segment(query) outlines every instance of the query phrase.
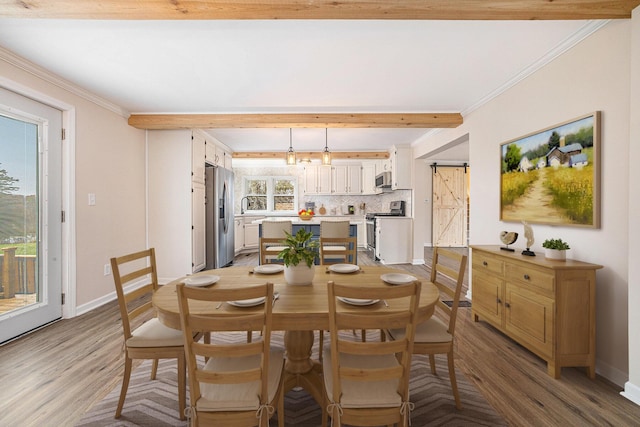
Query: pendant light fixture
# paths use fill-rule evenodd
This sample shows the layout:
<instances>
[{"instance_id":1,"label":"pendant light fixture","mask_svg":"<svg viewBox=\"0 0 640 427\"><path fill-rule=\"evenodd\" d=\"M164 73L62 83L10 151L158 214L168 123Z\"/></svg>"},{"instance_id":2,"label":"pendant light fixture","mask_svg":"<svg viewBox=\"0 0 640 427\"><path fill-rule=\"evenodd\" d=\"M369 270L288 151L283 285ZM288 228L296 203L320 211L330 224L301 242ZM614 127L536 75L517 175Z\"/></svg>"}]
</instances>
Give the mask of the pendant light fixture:
<instances>
[{"instance_id":1,"label":"pendant light fixture","mask_svg":"<svg viewBox=\"0 0 640 427\"><path fill-rule=\"evenodd\" d=\"M325 147L323 152L322 153L322 165L331 165L331 154L329 150L328 149L328 130L329 129L325 128Z\"/></svg>"},{"instance_id":2,"label":"pendant light fixture","mask_svg":"<svg viewBox=\"0 0 640 427\"><path fill-rule=\"evenodd\" d=\"M289 165L295 165L296 163L296 154L293 149L292 146L292 130L290 127L290 145L289 149L286 154L286 164Z\"/></svg>"}]
</instances>

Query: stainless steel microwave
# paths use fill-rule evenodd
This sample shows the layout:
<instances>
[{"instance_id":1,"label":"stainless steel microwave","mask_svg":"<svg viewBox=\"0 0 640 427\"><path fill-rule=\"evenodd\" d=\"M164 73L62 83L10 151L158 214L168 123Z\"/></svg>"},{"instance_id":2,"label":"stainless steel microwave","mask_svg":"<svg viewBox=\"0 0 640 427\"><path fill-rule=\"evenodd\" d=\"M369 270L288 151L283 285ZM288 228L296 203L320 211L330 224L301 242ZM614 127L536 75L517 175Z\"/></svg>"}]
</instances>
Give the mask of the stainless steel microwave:
<instances>
[{"instance_id":1,"label":"stainless steel microwave","mask_svg":"<svg viewBox=\"0 0 640 427\"><path fill-rule=\"evenodd\" d=\"M391 173L390 171L386 171L376 175L375 182L376 189L377 188L391 188L392 180Z\"/></svg>"}]
</instances>

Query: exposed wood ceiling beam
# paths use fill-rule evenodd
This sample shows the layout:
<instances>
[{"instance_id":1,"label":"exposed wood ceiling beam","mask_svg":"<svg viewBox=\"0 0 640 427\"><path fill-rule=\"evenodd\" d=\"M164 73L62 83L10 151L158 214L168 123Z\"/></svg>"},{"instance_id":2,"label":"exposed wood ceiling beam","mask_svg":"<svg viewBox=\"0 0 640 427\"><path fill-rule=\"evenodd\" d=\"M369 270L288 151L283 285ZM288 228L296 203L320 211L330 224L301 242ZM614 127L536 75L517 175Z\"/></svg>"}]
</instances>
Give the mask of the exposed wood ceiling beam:
<instances>
[{"instance_id":1,"label":"exposed wood ceiling beam","mask_svg":"<svg viewBox=\"0 0 640 427\"><path fill-rule=\"evenodd\" d=\"M332 151L331 153L332 159L385 159L389 158L389 153L385 151L353 152L340 152ZM278 152L235 152L232 154L233 158L240 159L280 159L285 160L285 151ZM297 159L321 159L322 152L318 151L319 152L296 152Z\"/></svg>"},{"instance_id":2,"label":"exposed wood ceiling beam","mask_svg":"<svg viewBox=\"0 0 640 427\"><path fill-rule=\"evenodd\" d=\"M461 114L457 113L321 113L319 114L135 114L130 116L128 122L131 126L142 129L178 129L207 128L452 128L464 123Z\"/></svg>"},{"instance_id":3,"label":"exposed wood ceiling beam","mask_svg":"<svg viewBox=\"0 0 640 427\"><path fill-rule=\"evenodd\" d=\"M76 19L161 20L269 19L370 19L419 20L564 20L587 19L627 19L631 17L631 11L640 4L640 0L564 0L560 1L544 0L353 0L346 1L326 0L270 0L237 2L233 0L153 0L141 1L119 0L0 0L0 17L25 18Z\"/></svg>"}]
</instances>

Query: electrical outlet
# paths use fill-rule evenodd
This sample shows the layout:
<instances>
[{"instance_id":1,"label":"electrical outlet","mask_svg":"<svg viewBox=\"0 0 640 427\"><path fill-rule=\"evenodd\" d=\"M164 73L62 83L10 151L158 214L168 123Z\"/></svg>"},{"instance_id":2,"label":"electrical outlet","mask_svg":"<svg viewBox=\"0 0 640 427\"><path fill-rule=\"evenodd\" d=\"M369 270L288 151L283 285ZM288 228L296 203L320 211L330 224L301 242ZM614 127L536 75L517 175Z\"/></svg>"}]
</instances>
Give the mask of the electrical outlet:
<instances>
[{"instance_id":1,"label":"electrical outlet","mask_svg":"<svg viewBox=\"0 0 640 427\"><path fill-rule=\"evenodd\" d=\"M107 276L111 274L111 265L109 264L105 264L104 267L104 276Z\"/></svg>"}]
</instances>

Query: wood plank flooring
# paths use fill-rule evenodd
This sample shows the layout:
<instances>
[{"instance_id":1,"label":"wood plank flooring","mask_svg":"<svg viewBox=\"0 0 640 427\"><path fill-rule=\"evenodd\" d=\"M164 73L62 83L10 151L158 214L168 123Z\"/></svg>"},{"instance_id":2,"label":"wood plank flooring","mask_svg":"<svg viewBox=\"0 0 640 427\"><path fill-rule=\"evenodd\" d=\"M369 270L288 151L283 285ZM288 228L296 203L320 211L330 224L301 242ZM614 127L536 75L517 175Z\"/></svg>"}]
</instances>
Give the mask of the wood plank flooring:
<instances>
[{"instance_id":1,"label":"wood plank flooring","mask_svg":"<svg viewBox=\"0 0 640 427\"><path fill-rule=\"evenodd\" d=\"M122 333L117 303L113 301L91 312L73 319L62 320L24 337L0 347L0 426L72 426L93 403L103 398L112 388L121 384L122 369ZM581 369L563 368L561 379L555 380L547 375L545 362L483 322L473 323L469 308L461 308L457 327L456 368L470 379L511 426L640 426L640 408L618 394L622 390L599 376L591 381ZM428 277L428 266L398 265L397 267L412 273ZM235 265L257 265L257 254L236 256ZM360 265L374 265L373 261L362 252L358 256ZM427 248L424 254L429 264L431 251Z\"/></svg>"}]
</instances>

